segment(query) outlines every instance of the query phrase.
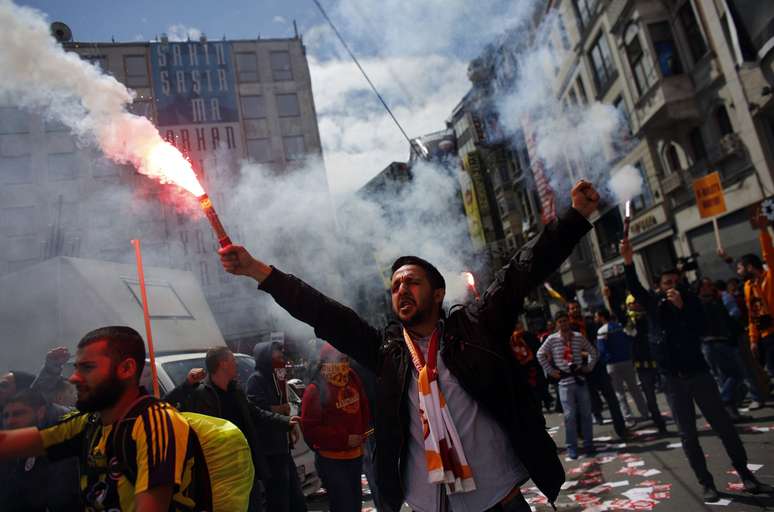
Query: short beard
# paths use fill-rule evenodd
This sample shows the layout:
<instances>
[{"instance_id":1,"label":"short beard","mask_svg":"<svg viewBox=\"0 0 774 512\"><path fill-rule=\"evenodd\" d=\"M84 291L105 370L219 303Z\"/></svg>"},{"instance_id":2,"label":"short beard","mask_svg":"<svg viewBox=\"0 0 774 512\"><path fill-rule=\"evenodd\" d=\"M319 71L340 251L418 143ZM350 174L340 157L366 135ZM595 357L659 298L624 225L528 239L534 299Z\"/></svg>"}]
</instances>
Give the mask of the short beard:
<instances>
[{"instance_id":1,"label":"short beard","mask_svg":"<svg viewBox=\"0 0 774 512\"><path fill-rule=\"evenodd\" d=\"M109 408L115 405L119 400L123 394L125 389L124 383L112 372L109 378L91 390L91 395L86 399L78 398L75 405L77 410L84 412L98 412Z\"/></svg>"}]
</instances>

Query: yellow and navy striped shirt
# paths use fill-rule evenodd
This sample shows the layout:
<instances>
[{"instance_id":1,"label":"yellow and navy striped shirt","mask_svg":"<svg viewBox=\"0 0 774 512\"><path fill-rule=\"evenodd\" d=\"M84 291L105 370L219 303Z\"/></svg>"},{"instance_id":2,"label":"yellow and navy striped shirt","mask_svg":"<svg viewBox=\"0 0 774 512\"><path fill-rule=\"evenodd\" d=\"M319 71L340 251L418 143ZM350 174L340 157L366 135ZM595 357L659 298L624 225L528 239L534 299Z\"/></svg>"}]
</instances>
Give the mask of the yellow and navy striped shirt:
<instances>
[{"instance_id":1,"label":"yellow and navy striped shirt","mask_svg":"<svg viewBox=\"0 0 774 512\"><path fill-rule=\"evenodd\" d=\"M142 408L135 417L127 417L122 428L129 428L129 435L124 435L125 446L114 442L115 425L102 425L96 414L76 413L66 416L62 421L41 431L44 447L49 458L56 460L68 457L79 457L81 470L80 484L85 511L110 511L133 512L135 508L135 495L157 486L172 485L173 499L169 510L206 510L210 505L205 503L210 489L196 489L194 470L205 467L195 434L184 417L170 405L164 402L152 401L149 406Z\"/></svg>"}]
</instances>

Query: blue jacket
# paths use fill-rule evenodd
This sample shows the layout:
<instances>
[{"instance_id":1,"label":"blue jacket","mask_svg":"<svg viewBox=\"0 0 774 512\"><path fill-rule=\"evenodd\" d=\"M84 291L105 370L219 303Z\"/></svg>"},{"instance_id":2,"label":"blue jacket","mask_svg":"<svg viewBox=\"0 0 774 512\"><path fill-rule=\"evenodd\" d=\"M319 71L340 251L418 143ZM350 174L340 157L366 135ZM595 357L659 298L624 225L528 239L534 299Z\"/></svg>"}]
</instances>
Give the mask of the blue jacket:
<instances>
[{"instance_id":1,"label":"blue jacket","mask_svg":"<svg viewBox=\"0 0 774 512\"><path fill-rule=\"evenodd\" d=\"M632 360L632 350L633 338L624 332L622 325L616 322L610 322L600 327L597 333L597 346L599 353L600 362L607 364L612 364Z\"/></svg>"}]
</instances>

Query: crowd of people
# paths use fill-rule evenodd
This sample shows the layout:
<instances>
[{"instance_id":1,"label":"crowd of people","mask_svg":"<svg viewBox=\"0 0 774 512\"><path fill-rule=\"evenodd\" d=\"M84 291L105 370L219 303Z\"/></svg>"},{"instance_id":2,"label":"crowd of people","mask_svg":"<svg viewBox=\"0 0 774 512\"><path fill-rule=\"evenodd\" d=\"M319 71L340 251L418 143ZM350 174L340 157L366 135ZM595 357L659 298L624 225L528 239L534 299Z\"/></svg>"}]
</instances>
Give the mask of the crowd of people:
<instances>
[{"instance_id":1,"label":"crowd of people","mask_svg":"<svg viewBox=\"0 0 774 512\"><path fill-rule=\"evenodd\" d=\"M748 493L774 492L747 469L747 455L732 422L744 420L737 408L750 395L753 407L765 406L768 379L749 371L742 340L749 339L756 358L771 362L774 327L767 305L774 302L773 276L753 254L740 258L739 269L746 281L744 289L704 279L691 291L681 272L667 268L652 291L639 284L628 239L621 242L629 294L624 301L585 317L579 302L571 300L540 333L531 333L520 320L524 298L558 268L592 226L588 221L600 198L592 185L582 180L572 189L572 207L525 246L495 276L494 282L477 301L445 311L446 280L433 264L417 256L402 256L392 264L392 308L397 320L381 330L370 325L349 308L325 296L301 280L253 257L243 246L231 245L219 251L225 271L251 278L293 316L313 327L322 344L312 365L299 416L294 415L288 400L285 356L281 342L258 343L254 350L255 370L246 382L239 383L236 357L226 346L207 350L202 368L191 368L183 382L159 399L139 385L146 362L145 342L135 330L121 326L101 327L85 335L76 346L73 375L64 380L61 370L72 354L65 348L51 349L38 376L15 370L0 378L0 472L0 505L6 510L239 511L305 511L306 505L291 450L301 432L312 451L333 512L361 510L361 473L366 472L377 509L398 512L404 503L417 512L459 511L508 512L531 510L520 489L528 479L554 504L566 477L556 445L547 431L542 409L563 411L568 458L594 455L594 422L602 423L605 403L617 436L627 440L636 421L651 420L663 435L668 425L658 406L657 392L665 393L686 454L709 502L719 498L698 443L694 401L720 437ZM740 325L749 318L747 338ZM763 248L767 264L774 251Z\"/></svg>"}]
</instances>

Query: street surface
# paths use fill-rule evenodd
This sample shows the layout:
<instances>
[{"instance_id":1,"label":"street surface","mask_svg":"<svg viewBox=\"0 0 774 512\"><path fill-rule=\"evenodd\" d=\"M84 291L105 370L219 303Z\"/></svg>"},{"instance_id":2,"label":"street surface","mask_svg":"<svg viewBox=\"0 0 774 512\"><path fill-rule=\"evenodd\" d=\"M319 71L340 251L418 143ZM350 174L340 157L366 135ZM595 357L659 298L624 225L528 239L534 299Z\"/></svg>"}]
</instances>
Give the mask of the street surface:
<instances>
[{"instance_id":1,"label":"street surface","mask_svg":"<svg viewBox=\"0 0 774 512\"><path fill-rule=\"evenodd\" d=\"M721 496L721 502L716 504L703 504L700 488L682 450L674 423L668 422L669 435L658 438L651 421L641 421L634 429L634 439L623 444L618 442L609 421L603 426L594 425L594 435L599 454L592 459L582 457L575 461L567 460L564 449L563 420L562 415L553 413L546 415L549 431L560 448L560 455L566 470L566 483L557 503L558 511L646 510L692 512L697 511L731 512L774 510L774 497L749 495L738 489L741 483L734 473L721 442L711 431L702 416L697 421L702 445L717 488ZM774 484L774 408L767 407L757 411L739 411L754 418L737 426L748 454L749 465L763 483ZM526 497L536 511L547 512L552 510L546 499L529 482L524 488ZM323 493L308 500L309 510L315 512L329 510ZM661 410L665 413L669 410L663 395L659 394ZM372 502L365 501L362 511L374 511ZM405 505L401 512L410 511ZM368 485L363 478L365 492Z\"/></svg>"}]
</instances>

